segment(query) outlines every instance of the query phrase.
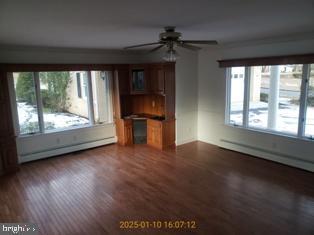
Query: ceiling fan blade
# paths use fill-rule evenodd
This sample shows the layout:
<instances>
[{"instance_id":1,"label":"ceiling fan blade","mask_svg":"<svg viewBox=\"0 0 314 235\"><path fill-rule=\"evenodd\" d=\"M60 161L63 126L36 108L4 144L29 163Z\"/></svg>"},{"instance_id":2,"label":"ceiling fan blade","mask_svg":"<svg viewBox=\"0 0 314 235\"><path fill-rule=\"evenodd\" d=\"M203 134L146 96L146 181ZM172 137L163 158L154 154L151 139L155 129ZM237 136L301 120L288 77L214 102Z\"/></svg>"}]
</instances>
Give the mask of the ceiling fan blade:
<instances>
[{"instance_id":1,"label":"ceiling fan blade","mask_svg":"<svg viewBox=\"0 0 314 235\"><path fill-rule=\"evenodd\" d=\"M192 50L196 51L201 49L202 48L198 47L184 43L180 42L176 44L178 45L177 46Z\"/></svg>"},{"instance_id":2,"label":"ceiling fan blade","mask_svg":"<svg viewBox=\"0 0 314 235\"><path fill-rule=\"evenodd\" d=\"M139 47L147 46L151 45L162 44L159 42L153 42L155 43L150 43L135 45L126 47L123 49L129 49Z\"/></svg>"},{"instance_id":3,"label":"ceiling fan blade","mask_svg":"<svg viewBox=\"0 0 314 235\"><path fill-rule=\"evenodd\" d=\"M213 45L217 45L218 43L217 41L213 40L182 40L181 42L185 43L196 44L202 44Z\"/></svg>"},{"instance_id":4,"label":"ceiling fan blade","mask_svg":"<svg viewBox=\"0 0 314 235\"><path fill-rule=\"evenodd\" d=\"M163 44L164 45L160 45L156 47L149 51L148 52L150 53L156 51L160 49L165 45Z\"/></svg>"}]
</instances>

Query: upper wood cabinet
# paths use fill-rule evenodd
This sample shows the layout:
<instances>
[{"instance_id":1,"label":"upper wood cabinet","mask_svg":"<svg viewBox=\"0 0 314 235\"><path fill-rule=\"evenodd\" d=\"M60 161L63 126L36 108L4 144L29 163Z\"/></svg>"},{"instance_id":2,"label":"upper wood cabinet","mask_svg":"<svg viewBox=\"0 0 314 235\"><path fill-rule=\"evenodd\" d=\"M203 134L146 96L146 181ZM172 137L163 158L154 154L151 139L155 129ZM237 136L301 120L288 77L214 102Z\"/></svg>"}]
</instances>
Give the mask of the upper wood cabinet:
<instances>
[{"instance_id":1,"label":"upper wood cabinet","mask_svg":"<svg viewBox=\"0 0 314 235\"><path fill-rule=\"evenodd\" d=\"M133 124L131 119L116 119L116 128L118 140L118 143L121 145L132 145L133 143Z\"/></svg>"},{"instance_id":2,"label":"upper wood cabinet","mask_svg":"<svg viewBox=\"0 0 314 235\"><path fill-rule=\"evenodd\" d=\"M130 78L130 93L133 94L147 94L149 91L149 85L150 87L149 80L149 67L146 65L130 65L130 74L129 72Z\"/></svg>"},{"instance_id":3,"label":"upper wood cabinet","mask_svg":"<svg viewBox=\"0 0 314 235\"><path fill-rule=\"evenodd\" d=\"M122 118L121 117L122 113L121 108L121 103L120 99L125 95L127 95L130 93L129 86L129 66L127 65L116 65L114 69L113 86L113 113L114 119Z\"/></svg>"},{"instance_id":4,"label":"upper wood cabinet","mask_svg":"<svg viewBox=\"0 0 314 235\"><path fill-rule=\"evenodd\" d=\"M165 116L167 120L171 120L175 119L175 64L173 63L165 63L163 67L164 68L165 82Z\"/></svg>"},{"instance_id":5,"label":"upper wood cabinet","mask_svg":"<svg viewBox=\"0 0 314 235\"><path fill-rule=\"evenodd\" d=\"M164 95L165 93L165 75L163 67L163 65L155 64L157 65L151 65L150 68L150 90L151 92L156 94L160 94Z\"/></svg>"},{"instance_id":6,"label":"upper wood cabinet","mask_svg":"<svg viewBox=\"0 0 314 235\"><path fill-rule=\"evenodd\" d=\"M130 77L129 72L129 66L118 66L116 69L116 75L118 79L119 87L119 91L120 95L126 95L130 94L129 77Z\"/></svg>"}]
</instances>

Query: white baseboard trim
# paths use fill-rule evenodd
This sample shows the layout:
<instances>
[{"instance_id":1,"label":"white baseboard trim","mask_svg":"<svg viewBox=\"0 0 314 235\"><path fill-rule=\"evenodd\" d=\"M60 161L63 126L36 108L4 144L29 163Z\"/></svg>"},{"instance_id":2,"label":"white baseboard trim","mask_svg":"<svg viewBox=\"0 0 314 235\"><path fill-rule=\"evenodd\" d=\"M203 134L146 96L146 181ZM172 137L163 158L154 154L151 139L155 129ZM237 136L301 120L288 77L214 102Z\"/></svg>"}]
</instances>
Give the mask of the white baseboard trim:
<instances>
[{"instance_id":1,"label":"white baseboard trim","mask_svg":"<svg viewBox=\"0 0 314 235\"><path fill-rule=\"evenodd\" d=\"M192 138L190 139L178 141L176 141L176 146L178 146L192 142L197 141L197 139L196 138Z\"/></svg>"},{"instance_id":2,"label":"white baseboard trim","mask_svg":"<svg viewBox=\"0 0 314 235\"><path fill-rule=\"evenodd\" d=\"M30 161L37 160L50 157L59 155L73 152L87 149L102 146L108 144L114 143L118 142L116 137L111 137L113 138L108 138L90 142L73 145L45 151L19 156L19 163L29 162Z\"/></svg>"},{"instance_id":3,"label":"white baseboard trim","mask_svg":"<svg viewBox=\"0 0 314 235\"><path fill-rule=\"evenodd\" d=\"M267 150L256 147L243 144L235 142L222 139L220 141L219 147L220 147L243 153L254 156L280 163L309 171L314 172L314 162L306 160L301 159L296 157L280 153Z\"/></svg>"}]
</instances>

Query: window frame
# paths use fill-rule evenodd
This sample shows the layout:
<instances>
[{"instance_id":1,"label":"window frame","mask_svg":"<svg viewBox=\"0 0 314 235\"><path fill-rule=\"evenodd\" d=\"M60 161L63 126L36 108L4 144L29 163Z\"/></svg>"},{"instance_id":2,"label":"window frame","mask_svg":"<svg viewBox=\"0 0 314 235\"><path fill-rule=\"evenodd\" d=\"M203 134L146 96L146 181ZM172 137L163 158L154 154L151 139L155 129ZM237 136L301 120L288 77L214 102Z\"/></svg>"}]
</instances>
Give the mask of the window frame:
<instances>
[{"instance_id":1,"label":"window frame","mask_svg":"<svg viewBox=\"0 0 314 235\"><path fill-rule=\"evenodd\" d=\"M226 94L225 117L225 125L238 128L245 129L252 131L256 131L264 133L273 134L282 136L302 139L314 141L313 137L305 135L305 131L307 106L307 102L311 64L302 64L302 80L300 90L300 103L299 108L298 129L296 134L289 133L273 130L249 126L249 110L250 88L250 75L251 67L255 66L257 65L243 66L238 66L226 67L225 71L226 83ZM232 67L245 67L244 80L244 91L243 110L242 125L230 123L231 105L231 71Z\"/></svg>"},{"instance_id":2,"label":"window frame","mask_svg":"<svg viewBox=\"0 0 314 235\"><path fill-rule=\"evenodd\" d=\"M53 133L62 132L71 130L76 129L81 129L88 128L96 126L101 126L111 124L113 120L113 117L108 119L108 122L99 124L95 123L94 116L93 99L93 95L91 79L91 71L114 72L109 69L92 69L88 70L79 70L87 73L87 80L86 87L87 93L85 99L87 99L88 111L88 117L89 123L84 125L69 127L61 128L50 130L45 130L43 112L42 95L41 97L40 85L39 72L50 72L47 70L35 70L33 73L35 89L37 106L37 111L39 127L39 132L34 133L22 134L20 132L20 128L18 112L16 98L13 75L15 71L11 71L7 72L7 76L9 87L10 100L12 111L13 122L14 124L15 136L22 138ZM108 116L113 116L112 104L110 104ZM110 93L105 96L111 97L113 92L111 88L106 91ZM65 69L63 70L52 70L55 71L64 71L75 72L77 75L77 71ZM15 72L25 72L23 71L17 71ZM82 77L80 74L80 80ZM109 102L112 102L111 98ZM77 78L75 74L75 79Z\"/></svg>"}]
</instances>

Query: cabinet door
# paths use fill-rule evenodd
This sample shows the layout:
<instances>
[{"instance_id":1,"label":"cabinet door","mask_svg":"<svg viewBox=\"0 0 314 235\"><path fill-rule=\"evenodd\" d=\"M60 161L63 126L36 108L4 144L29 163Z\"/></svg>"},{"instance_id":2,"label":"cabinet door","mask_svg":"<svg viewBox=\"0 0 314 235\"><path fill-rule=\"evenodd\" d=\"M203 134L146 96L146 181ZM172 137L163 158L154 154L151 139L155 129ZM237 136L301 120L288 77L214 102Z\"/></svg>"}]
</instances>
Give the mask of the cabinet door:
<instances>
[{"instance_id":1,"label":"cabinet door","mask_svg":"<svg viewBox=\"0 0 314 235\"><path fill-rule=\"evenodd\" d=\"M156 89L157 87L156 91L159 93L165 94L164 93L164 81L165 77L164 76L164 72L162 68L160 69L158 69L157 72L157 84Z\"/></svg>"},{"instance_id":2,"label":"cabinet door","mask_svg":"<svg viewBox=\"0 0 314 235\"><path fill-rule=\"evenodd\" d=\"M165 90L165 79L163 67L158 65L159 66L154 65L156 66L152 66L151 71L151 90L153 93L164 94Z\"/></svg>"},{"instance_id":3,"label":"cabinet door","mask_svg":"<svg viewBox=\"0 0 314 235\"><path fill-rule=\"evenodd\" d=\"M162 124L160 121L148 120L147 123L147 144L161 149L162 147Z\"/></svg>"},{"instance_id":4,"label":"cabinet door","mask_svg":"<svg viewBox=\"0 0 314 235\"><path fill-rule=\"evenodd\" d=\"M129 69L118 69L117 74L118 72L119 87L119 91L120 95L128 95L130 93L129 78Z\"/></svg>"},{"instance_id":5,"label":"cabinet door","mask_svg":"<svg viewBox=\"0 0 314 235\"><path fill-rule=\"evenodd\" d=\"M162 127L156 126L154 127L153 128L153 140L154 144L158 147L162 147L161 134L161 128Z\"/></svg>"},{"instance_id":6,"label":"cabinet door","mask_svg":"<svg viewBox=\"0 0 314 235\"><path fill-rule=\"evenodd\" d=\"M147 123L147 143L148 145L152 145L153 143L153 139L152 137L153 133L153 129L151 125L149 125L148 121Z\"/></svg>"},{"instance_id":7,"label":"cabinet door","mask_svg":"<svg viewBox=\"0 0 314 235\"><path fill-rule=\"evenodd\" d=\"M133 94L146 94L149 90L149 78L150 76L149 71L149 67L146 65L131 65L130 68L130 74L129 72L130 78L130 86L131 88L130 93Z\"/></svg>"},{"instance_id":8,"label":"cabinet door","mask_svg":"<svg viewBox=\"0 0 314 235\"><path fill-rule=\"evenodd\" d=\"M132 120L128 120L126 121L125 122L124 129L124 133L125 145L132 145L133 143L133 133Z\"/></svg>"},{"instance_id":9,"label":"cabinet door","mask_svg":"<svg viewBox=\"0 0 314 235\"><path fill-rule=\"evenodd\" d=\"M165 115L167 120L171 120L175 119L175 64L171 63L168 63L164 65L165 79L165 97L166 95L165 104L166 106L165 111Z\"/></svg>"}]
</instances>

